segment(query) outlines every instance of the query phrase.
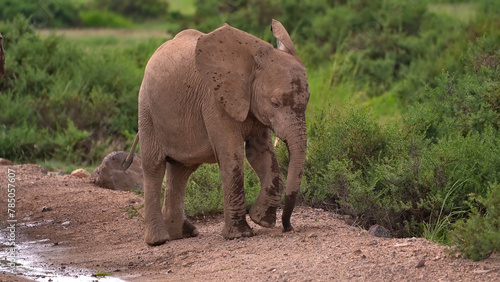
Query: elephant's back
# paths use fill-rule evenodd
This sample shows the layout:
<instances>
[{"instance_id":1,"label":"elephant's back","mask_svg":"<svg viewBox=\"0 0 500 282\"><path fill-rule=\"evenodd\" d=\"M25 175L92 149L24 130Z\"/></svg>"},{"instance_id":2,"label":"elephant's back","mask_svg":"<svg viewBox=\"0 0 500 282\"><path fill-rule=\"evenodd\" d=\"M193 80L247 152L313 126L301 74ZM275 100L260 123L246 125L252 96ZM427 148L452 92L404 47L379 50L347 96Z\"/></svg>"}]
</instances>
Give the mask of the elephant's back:
<instances>
[{"instance_id":1,"label":"elephant's back","mask_svg":"<svg viewBox=\"0 0 500 282\"><path fill-rule=\"evenodd\" d=\"M146 73L150 67L158 71L158 67L164 66L162 67L169 69L177 67L187 66L194 62L194 57L196 45L199 37L205 33L192 29L187 29L179 33L172 39L162 44L155 52L150 59L146 67Z\"/></svg>"},{"instance_id":2,"label":"elephant's back","mask_svg":"<svg viewBox=\"0 0 500 282\"><path fill-rule=\"evenodd\" d=\"M169 101L176 100L180 97L184 97L190 94L190 85L199 80L197 77L195 59L195 50L198 39L204 33L192 29L188 29L179 33L172 39L166 42L159 47L151 57L147 63L139 97L140 102L145 103L147 99L154 103L161 101L166 103Z\"/></svg>"}]
</instances>

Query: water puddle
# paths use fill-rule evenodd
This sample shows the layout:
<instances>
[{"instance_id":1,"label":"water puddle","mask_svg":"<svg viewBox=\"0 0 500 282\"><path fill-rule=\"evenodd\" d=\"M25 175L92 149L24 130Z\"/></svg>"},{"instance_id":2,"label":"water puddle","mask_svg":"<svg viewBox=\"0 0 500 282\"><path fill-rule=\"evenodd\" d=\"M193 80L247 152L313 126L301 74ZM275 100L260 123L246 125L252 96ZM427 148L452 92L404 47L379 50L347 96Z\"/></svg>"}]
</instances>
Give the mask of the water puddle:
<instances>
[{"instance_id":1,"label":"water puddle","mask_svg":"<svg viewBox=\"0 0 500 282\"><path fill-rule=\"evenodd\" d=\"M1 253L0 262L0 272L4 272L19 276L30 280L48 282L64 282L68 281L89 282L93 281L114 282L121 282L125 280L110 276L106 273L98 273L99 269L93 270L85 269L74 267L70 265L62 265L58 267L42 260L44 259L35 253L34 250L38 250L52 246L49 239L44 239L22 242L16 242L15 251L16 249L15 257L9 257L9 249L13 247L7 245L7 241L4 235L4 229L0 234L0 249ZM59 251L63 253L65 249Z\"/></svg>"}]
</instances>

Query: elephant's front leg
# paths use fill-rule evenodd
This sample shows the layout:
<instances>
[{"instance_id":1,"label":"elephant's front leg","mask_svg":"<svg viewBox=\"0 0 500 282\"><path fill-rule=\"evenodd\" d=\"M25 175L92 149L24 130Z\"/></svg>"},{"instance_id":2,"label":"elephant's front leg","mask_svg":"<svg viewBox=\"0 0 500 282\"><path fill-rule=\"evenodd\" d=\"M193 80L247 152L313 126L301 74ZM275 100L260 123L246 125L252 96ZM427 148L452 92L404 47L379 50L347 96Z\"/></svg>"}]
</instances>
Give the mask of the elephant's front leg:
<instances>
[{"instance_id":1,"label":"elephant's front leg","mask_svg":"<svg viewBox=\"0 0 500 282\"><path fill-rule=\"evenodd\" d=\"M225 150L221 148L217 150L218 154L218 159L223 183L224 213L225 224L222 234L225 239L232 239L242 237L248 237L253 236L253 232L246 221L245 195L244 190L244 159L242 141L236 150Z\"/></svg>"},{"instance_id":2,"label":"elephant's front leg","mask_svg":"<svg viewBox=\"0 0 500 282\"><path fill-rule=\"evenodd\" d=\"M187 167L180 163L176 162L168 162L166 168L166 173L165 194L163 208L163 216L170 239L179 239L187 237L196 237L199 233L195 227L188 221L185 215L184 208L185 195L186 191L186 186L190 175L196 170L198 166Z\"/></svg>"},{"instance_id":3,"label":"elephant's front leg","mask_svg":"<svg viewBox=\"0 0 500 282\"><path fill-rule=\"evenodd\" d=\"M256 223L264 227L274 227L276 222L276 210L280 203L281 196L283 189L283 184L277 159L271 142L269 129L264 129L260 134L252 137L246 143L246 153L247 159L259 177L261 185L261 189L256 201L250 210L250 218Z\"/></svg>"}]
</instances>

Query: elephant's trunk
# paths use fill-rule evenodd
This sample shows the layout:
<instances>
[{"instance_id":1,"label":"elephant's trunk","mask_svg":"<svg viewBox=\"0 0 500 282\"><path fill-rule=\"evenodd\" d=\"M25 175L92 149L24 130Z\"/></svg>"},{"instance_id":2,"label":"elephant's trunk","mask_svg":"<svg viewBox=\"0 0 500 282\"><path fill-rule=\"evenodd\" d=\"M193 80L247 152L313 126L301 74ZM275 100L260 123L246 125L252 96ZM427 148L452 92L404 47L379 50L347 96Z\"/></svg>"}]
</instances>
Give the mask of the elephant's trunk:
<instances>
[{"instance_id":1,"label":"elephant's trunk","mask_svg":"<svg viewBox=\"0 0 500 282\"><path fill-rule=\"evenodd\" d=\"M296 130L285 136L284 141L287 145L289 153L289 165L286 183L285 198L285 203L282 216L283 230L285 232L293 230L290 220L295 204L297 195L299 191L305 163L306 157L307 141L305 120L297 126L291 128L296 128Z\"/></svg>"}]
</instances>

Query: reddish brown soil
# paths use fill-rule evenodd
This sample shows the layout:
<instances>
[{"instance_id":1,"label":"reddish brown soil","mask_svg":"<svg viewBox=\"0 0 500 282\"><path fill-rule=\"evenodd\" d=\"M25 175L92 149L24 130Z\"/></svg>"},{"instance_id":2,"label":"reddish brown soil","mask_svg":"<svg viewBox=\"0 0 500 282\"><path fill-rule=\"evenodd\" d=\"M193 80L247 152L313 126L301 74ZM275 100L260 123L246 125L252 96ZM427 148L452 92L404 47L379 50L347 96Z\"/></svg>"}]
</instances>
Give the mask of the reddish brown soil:
<instances>
[{"instance_id":1,"label":"reddish brown soil","mask_svg":"<svg viewBox=\"0 0 500 282\"><path fill-rule=\"evenodd\" d=\"M296 231L283 234L279 227L270 230L251 224L256 236L229 241L222 238L222 216L217 216L193 221L201 233L198 237L167 242L163 246L149 247L143 241L143 223L141 217L129 218L127 211L139 210L144 199L130 192L113 191L96 187L88 178L80 179L70 176L58 176L44 173L40 167L35 165L0 166L0 182L2 194L0 198L2 232L6 230L7 182L8 167L16 171L16 206L18 259L34 267L44 269L47 274L35 274L21 265L17 267L17 277L9 273L5 261L1 264L0 281L23 281L23 278L50 281L51 277L90 275L100 272L128 281L324 281L339 280L402 281L500 281L500 260L497 254L481 262L474 262L447 253L444 247L423 239L396 239L378 238L359 228L348 225L335 214L307 207L297 207L291 219ZM3 261L7 247L4 243L1 247Z\"/></svg>"}]
</instances>

